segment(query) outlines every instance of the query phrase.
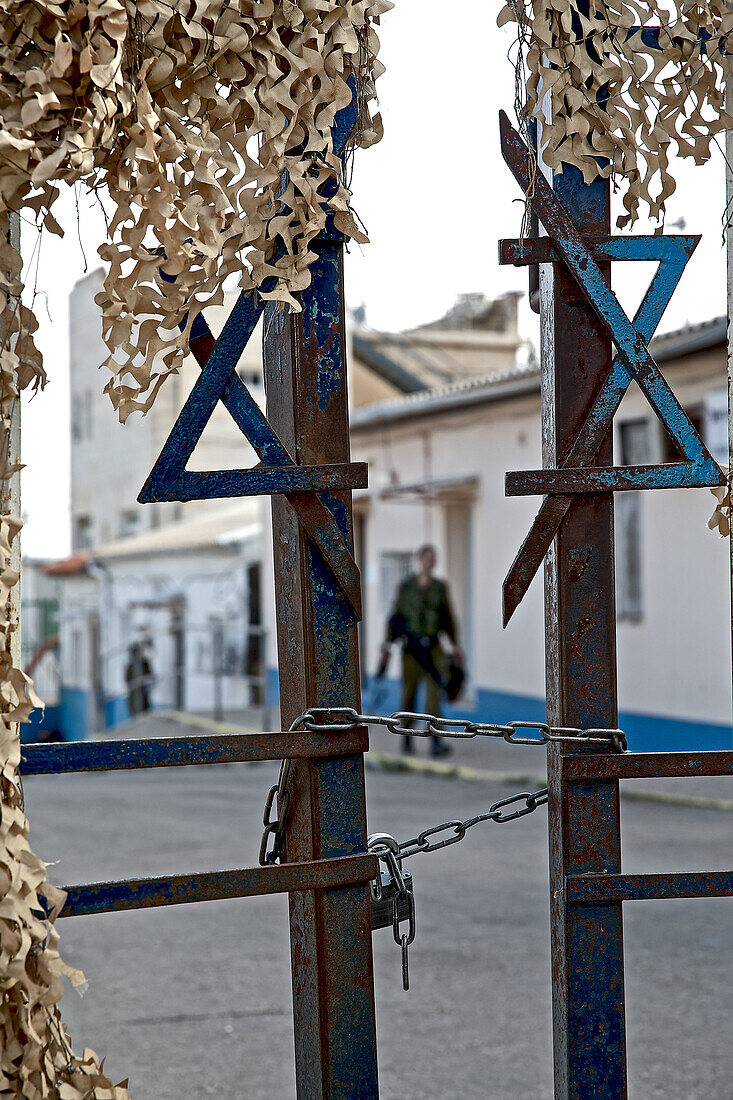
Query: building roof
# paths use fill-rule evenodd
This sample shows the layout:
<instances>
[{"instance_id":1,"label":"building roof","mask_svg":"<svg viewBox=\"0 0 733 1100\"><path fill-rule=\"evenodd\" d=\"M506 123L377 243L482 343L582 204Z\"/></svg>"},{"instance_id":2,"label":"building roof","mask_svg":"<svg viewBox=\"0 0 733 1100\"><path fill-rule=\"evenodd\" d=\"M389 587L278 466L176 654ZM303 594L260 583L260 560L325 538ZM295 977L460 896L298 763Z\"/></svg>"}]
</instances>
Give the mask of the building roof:
<instances>
[{"instance_id":1,"label":"building roof","mask_svg":"<svg viewBox=\"0 0 733 1100\"><path fill-rule=\"evenodd\" d=\"M412 418L452 411L467 406L519 396L528 393L539 392L540 368L534 363L526 365L517 365L502 371L497 371L488 376L476 377L375 405L361 407L353 411L351 418L351 430L356 432Z\"/></svg>"},{"instance_id":2,"label":"building roof","mask_svg":"<svg viewBox=\"0 0 733 1100\"><path fill-rule=\"evenodd\" d=\"M357 432L418 417L453 411L466 406L492 402L538 392L540 387L540 371L538 365L533 362L525 365L514 365L504 370L415 393L395 400L355 409L351 417L351 430ZM682 328L655 338L651 345L651 353L658 362L667 362L726 344L727 323L725 317L717 317L707 321Z\"/></svg>"},{"instance_id":3,"label":"building roof","mask_svg":"<svg viewBox=\"0 0 733 1100\"><path fill-rule=\"evenodd\" d=\"M63 559L39 563L34 561L33 564L40 564L43 572L49 575L67 575L80 574L85 572L87 564L90 558L90 551L82 551Z\"/></svg>"},{"instance_id":4,"label":"building roof","mask_svg":"<svg viewBox=\"0 0 733 1100\"><path fill-rule=\"evenodd\" d=\"M94 549L91 553L91 560L101 561L199 549L204 550L225 549L260 534L262 529L261 501L256 498L245 498L220 509L198 512L191 517L148 530L138 535L123 537Z\"/></svg>"},{"instance_id":5,"label":"building roof","mask_svg":"<svg viewBox=\"0 0 733 1100\"><path fill-rule=\"evenodd\" d=\"M374 331L361 323L352 329L352 344L355 355L364 365L404 394L415 393L451 384L467 377L484 376L505 368L515 359L517 350L523 342L517 328L517 303L521 295L511 291L491 301L482 294L461 295L451 309L440 319L407 331L395 333Z\"/></svg>"},{"instance_id":6,"label":"building roof","mask_svg":"<svg viewBox=\"0 0 733 1100\"><path fill-rule=\"evenodd\" d=\"M475 329L444 329L428 328L399 333L380 332L361 328L354 331L352 339L354 354L369 368L404 393L415 393L447 385L468 377L485 376L506 366L507 361L515 358L517 350L523 342L516 331L503 332Z\"/></svg>"},{"instance_id":7,"label":"building roof","mask_svg":"<svg viewBox=\"0 0 733 1100\"><path fill-rule=\"evenodd\" d=\"M655 337L651 345L651 351L656 361L662 362L707 350L727 342L727 319L723 315L700 323L689 324L677 330Z\"/></svg>"}]
</instances>

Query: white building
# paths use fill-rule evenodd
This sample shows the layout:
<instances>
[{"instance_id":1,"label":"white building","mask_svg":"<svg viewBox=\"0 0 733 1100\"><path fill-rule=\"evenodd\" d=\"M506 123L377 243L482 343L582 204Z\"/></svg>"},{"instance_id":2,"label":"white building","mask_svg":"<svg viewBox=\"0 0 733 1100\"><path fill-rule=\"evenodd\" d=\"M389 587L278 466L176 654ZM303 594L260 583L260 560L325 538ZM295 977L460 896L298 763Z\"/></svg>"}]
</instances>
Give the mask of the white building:
<instances>
[{"instance_id":1,"label":"white building","mask_svg":"<svg viewBox=\"0 0 733 1100\"><path fill-rule=\"evenodd\" d=\"M530 366L354 411L352 418L353 459L370 462L370 489L356 495L357 545L363 569L365 615L362 630L363 662L366 670L374 670L396 581L411 567L413 550L428 540L438 547L439 571L449 579L463 634L471 683L459 710L490 721L544 718L543 580L540 572L506 630L501 625L501 583L532 522L540 500L504 497L504 473L542 467L538 370ZM706 526L715 503L709 491L700 489L616 493L618 656L621 723L635 748L731 747L731 669L730 568L728 544ZM652 349L675 393L720 460L727 465L725 322L723 318L656 339ZM641 392L632 386L615 419L615 453L618 464L672 461L677 457ZM399 703L396 680L389 704Z\"/></svg>"},{"instance_id":2,"label":"white building","mask_svg":"<svg viewBox=\"0 0 733 1100\"><path fill-rule=\"evenodd\" d=\"M61 676L60 731L66 738L88 736L90 732L119 724L129 717L129 672L133 646L143 644L149 669L145 684L151 707L231 716L264 704L268 641L262 613L262 508L258 500L247 501L119 540L46 567L46 572L62 583L60 643Z\"/></svg>"}]
</instances>

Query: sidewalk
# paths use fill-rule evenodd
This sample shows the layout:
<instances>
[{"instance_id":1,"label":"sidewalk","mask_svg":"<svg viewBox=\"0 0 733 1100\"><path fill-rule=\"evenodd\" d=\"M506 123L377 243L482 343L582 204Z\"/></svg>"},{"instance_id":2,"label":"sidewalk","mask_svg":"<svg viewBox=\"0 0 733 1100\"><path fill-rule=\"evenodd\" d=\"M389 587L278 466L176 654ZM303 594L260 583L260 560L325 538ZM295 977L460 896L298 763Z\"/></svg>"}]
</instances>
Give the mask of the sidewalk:
<instances>
[{"instance_id":1,"label":"sidewalk","mask_svg":"<svg viewBox=\"0 0 733 1100\"><path fill-rule=\"evenodd\" d=\"M498 738L481 737L445 740L451 747L450 755L436 759L431 757L432 739L424 737L414 737L412 755L404 755L402 738L381 727L371 726L370 731L370 751L367 757L367 766L469 780L490 780L522 785L534 791L546 784L546 748L540 747L511 745ZM626 780L621 782L621 796L628 800L638 799L720 810L733 811L733 776L684 779ZM105 739L132 737L176 737L175 723L181 722L195 735L202 735L260 729L262 725L262 709L229 714L226 722L218 723L205 716L169 711L153 712L102 734ZM280 722L276 711L270 713L270 728L275 730Z\"/></svg>"}]
</instances>

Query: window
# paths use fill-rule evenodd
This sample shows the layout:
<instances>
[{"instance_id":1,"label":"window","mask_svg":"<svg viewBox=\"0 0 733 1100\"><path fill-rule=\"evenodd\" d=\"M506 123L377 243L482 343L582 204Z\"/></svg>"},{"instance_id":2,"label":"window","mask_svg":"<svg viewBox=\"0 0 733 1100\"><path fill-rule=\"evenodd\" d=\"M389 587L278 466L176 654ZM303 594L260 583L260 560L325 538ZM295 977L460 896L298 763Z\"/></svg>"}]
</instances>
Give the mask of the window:
<instances>
[{"instance_id":1,"label":"window","mask_svg":"<svg viewBox=\"0 0 733 1100\"><path fill-rule=\"evenodd\" d=\"M87 515L75 516L73 523L73 549L76 551L90 548L92 544L92 524L91 517Z\"/></svg>"},{"instance_id":2,"label":"window","mask_svg":"<svg viewBox=\"0 0 733 1100\"><path fill-rule=\"evenodd\" d=\"M83 437L83 429L81 403L80 399L72 394L71 407L71 431L72 439L75 443L81 441Z\"/></svg>"},{"instance_id":3,"label":"window","mask_svg":"<svg viewBox=\"0 0 733 1100\"><path fill-rule=\"evenodd\" d=\"M383 552L380 558L380 579L381 607L382 611L386 616L391 611L399 585L409 576L413 569L413 552Z\"/></svg>"},{"instance_id":4,"label":"window","mask_svg":"<svg viewBox=\"0 0 733 1100\"><path fill-rule=\"evenodd\" d=\"M633 621L641 620L643 611L641 523L641 493L625 491L615 494L615 553L617 618ZM650 421L641 419L622 423L619 430L620 465L635 465L649 463L652 459Z\"/></svg>"},{"instance_id":5,"label":"window","mask_svg":"<svg viewBox=\"0 0 733 1100\"><path fill-rule=\"evenodd\" d=\"M704 441L714 458L719 464L727 466L729 462L728 419L728 394L726 388L718 388L705 394L703 409L703 419Z\"/></svg>"},{"instance_id":6,"label":"window","mask_svg":"<svg viewBox=\"0 0 733 1100\"><path fill-rule=\"evenodd\" d=\"M133 510L127 510L120 513L119 524L119 533L120 537L126 537L136 533L139 528L140 518L140 512Z\"/></svg>"}]
</instances>

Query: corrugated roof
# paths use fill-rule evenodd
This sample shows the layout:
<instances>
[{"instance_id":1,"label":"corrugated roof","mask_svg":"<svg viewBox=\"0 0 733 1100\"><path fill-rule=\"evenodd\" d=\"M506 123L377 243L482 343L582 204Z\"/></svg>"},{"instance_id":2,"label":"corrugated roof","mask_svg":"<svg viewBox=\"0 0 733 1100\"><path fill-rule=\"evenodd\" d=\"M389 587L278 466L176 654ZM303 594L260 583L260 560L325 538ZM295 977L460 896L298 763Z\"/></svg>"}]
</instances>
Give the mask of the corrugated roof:
<instances>
[{"instance_id":1,"label":"corrugated roof","mask_svg":"<svg viewBox=\"0 0 733 1100\"><path fill-rule=\"evenodd\" d=\"M493 401L539 391L540 372L536 364L516 365L506 370L493 372L488 376L467 379L448 386L436 388L375 405L361 407L353 411L351 418L352 431L357 431L418 416L431 415L486 401Z\"/></svg>"}]
</instances>

